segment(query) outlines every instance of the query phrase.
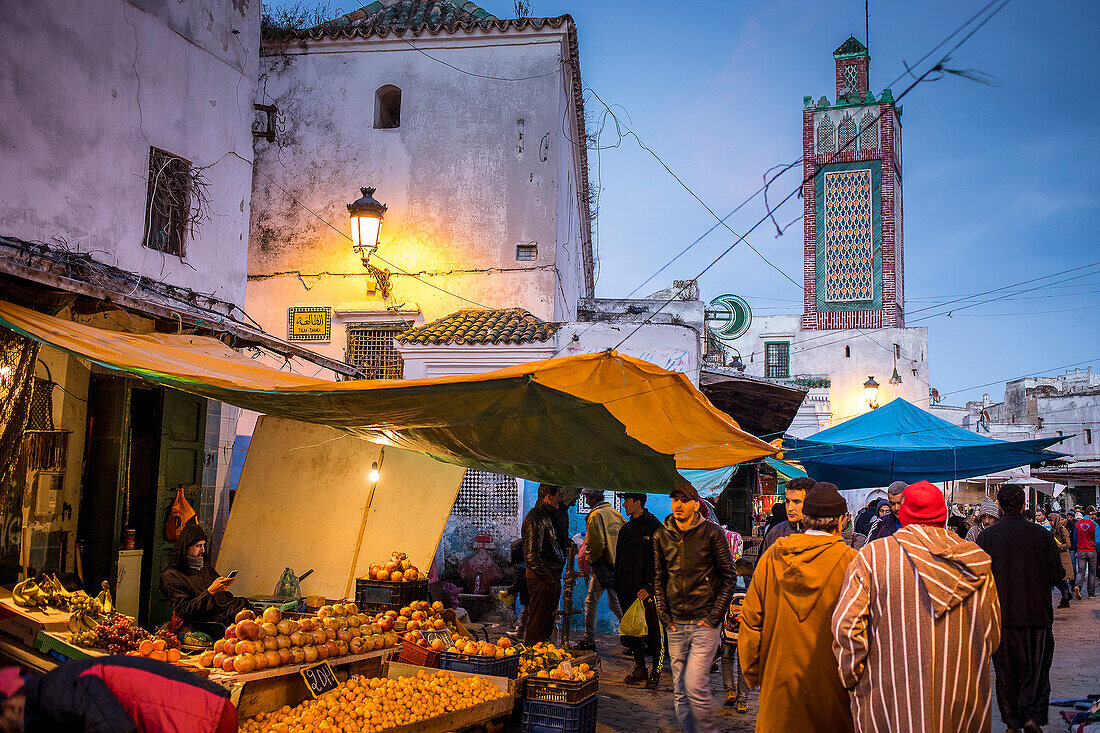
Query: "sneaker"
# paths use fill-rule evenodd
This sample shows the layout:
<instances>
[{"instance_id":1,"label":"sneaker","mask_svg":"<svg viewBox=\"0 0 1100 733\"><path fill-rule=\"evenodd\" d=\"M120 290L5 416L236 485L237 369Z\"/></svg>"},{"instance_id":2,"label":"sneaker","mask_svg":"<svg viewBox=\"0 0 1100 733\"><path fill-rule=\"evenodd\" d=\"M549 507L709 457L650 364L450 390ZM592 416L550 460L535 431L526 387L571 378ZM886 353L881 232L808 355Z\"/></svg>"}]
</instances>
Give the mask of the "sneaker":
<instances>
[{"instance_id":1,"label":"sneaker","mask_svg":"<svg viewBox=\"0 0 1100 733\"><path fill-rule=\"evenodd\" d=\"M1057 606L1058 609L1064 609L1070 607L1070 600L1068 596L1062 598L1060 602Z\"/></svg>"},{"instance_id":2,"label":"sneaker","mask_svg":"<svg viewBox=\"0 0 1100 733\"><path fill-rule=\"evenodd\" d=\"M596 651L596 646L593 638L584 638L573 647L575 650L586 651Z\"/></svg>"},{"instance_id":3,"label":"sneaker","mask_svg":"<svg viewBox=\"0 0 1100 733\"><path fill-rule=\"evenodd\" d=\"M649 676L647 670L643 667L635 667L623 680L623 684L634 684L647 683Z\"/></svg>"},{"instance_id":4,"label":"sneaker","mask_svg":"<svg viewBox=\"0 0 1100 733\"><path fill-rule=\"evenodd\" d=\"M747 713L747 701L743 698L736 701L736 712L743 714Z\"/></svg>"},{"instance_id":5,"label":"sneaker","mask_svg":"<svg viewBox=\"0 0 1100 733\"><path fill-rule=\"evenodd\" d=\"M1074 586L1073 590L1074 596L1076 600L1081 600L1082 598L1080 587L1076 586Z\"/></svg>"},{"instance_id":6,"label":"sneaker","mask_svg":"<svg viewBox=\"0 0 1100 733\"><path fill-rule=\"evenodd\" d=\"M661 677L661 672L658 670L653 670L650 674L648 680L645 685L646 689L654 690L658 689Z\"/></svg>"},{"instance_id":7,"label":"sneaker","mask_svg":"<svg viewBox=\"0 0 1100 733\"><path fill-rule=\"evenodd\" d=\"M724 707L734 707L737 703L736 695L733 693L727 693L725 697Z\"/></svg>"}]
</instances>

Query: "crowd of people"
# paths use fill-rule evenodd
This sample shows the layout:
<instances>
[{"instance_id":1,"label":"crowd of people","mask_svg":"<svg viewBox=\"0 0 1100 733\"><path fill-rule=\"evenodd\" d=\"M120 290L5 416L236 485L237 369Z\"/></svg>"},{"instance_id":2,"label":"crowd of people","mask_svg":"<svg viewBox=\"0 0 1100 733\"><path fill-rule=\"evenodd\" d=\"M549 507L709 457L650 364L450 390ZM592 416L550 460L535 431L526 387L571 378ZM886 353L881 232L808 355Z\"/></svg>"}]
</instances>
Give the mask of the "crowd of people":
<instances>
[{"instance_id":1,"label":"crowd of people","mask_svg":"<svg viewBox=\"0 0 1100 733\"><path fill-rule=\"evenodd\" d=\"M590 509L578 560L588 580L581 649L594 649L595 613L604 592L616 617L637 602L645 619L645 636L621 636L622 644L634 658L634 668L622 682L657 690L666 660L671 671L675 713L682 731L717 731L717 709L708 684L716 663L721 667L726 705L746 713L748 688L760 688L756 731L955 731L988 729L993 715L989 665L995 670L997 704L1008 731L1038 731L1046 724L1054 641L1052 587L1061 590L1061 607L1096 592L1096 508L1064 513L1025 510L1024 490L1008 483L972 513L948 505L941 490L928 482L894 483L853 517L837 486L804 477L787 483L785 500L763 519L756 563L743 556L744 538L719 524L712 507L687 483L671 492L671 513L662 521L646 509L646 494L622 493L624 518L598 490L580 492ZM552 636L569 545L566 489L544 484L522 527L526 644L544 641Z\"/></svg>"}]
</instances>

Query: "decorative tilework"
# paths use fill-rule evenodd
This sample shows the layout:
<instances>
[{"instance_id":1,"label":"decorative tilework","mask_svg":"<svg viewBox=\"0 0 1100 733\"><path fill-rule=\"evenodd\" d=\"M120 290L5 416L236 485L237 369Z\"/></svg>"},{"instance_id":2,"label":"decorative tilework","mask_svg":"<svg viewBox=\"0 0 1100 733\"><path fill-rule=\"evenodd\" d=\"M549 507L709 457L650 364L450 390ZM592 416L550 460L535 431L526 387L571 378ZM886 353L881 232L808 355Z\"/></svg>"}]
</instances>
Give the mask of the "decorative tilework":
<instances>
[{"instance_id":1,"label":"decorative tilework","mask_svg":"<svg viewBox=\"0 0 1100 733\"><path fill-rule=\"evenodd\" d=\"M824 200L825 286L824 301L831 302L869 301L875 298L871 169L865 169L830 171L824 172Z\"/></svg>"},{"instance_id":2,"label":"decorative tilework","mask_svg":"<svg viewBox=\"0 0 1100 733\"><path fill-rule=\"evenodd\" d=\"M827 114L823 114L820 121L817 126L817 140L816 147L817 153L831 153L835 152L835 127Z\"/></svg>"},{"instance_id":3,"label":"decorative tilework","mask_svg":"<svg viewBox=\"0 0 1100 733\"><path fill-rule=\"evenodd\" d=\"M856 150L855 142L857 135L857 130L855 122L850 113L845 113L838 128L838 150L842 152L852 152Z\"/></svg>"}]
</instances>

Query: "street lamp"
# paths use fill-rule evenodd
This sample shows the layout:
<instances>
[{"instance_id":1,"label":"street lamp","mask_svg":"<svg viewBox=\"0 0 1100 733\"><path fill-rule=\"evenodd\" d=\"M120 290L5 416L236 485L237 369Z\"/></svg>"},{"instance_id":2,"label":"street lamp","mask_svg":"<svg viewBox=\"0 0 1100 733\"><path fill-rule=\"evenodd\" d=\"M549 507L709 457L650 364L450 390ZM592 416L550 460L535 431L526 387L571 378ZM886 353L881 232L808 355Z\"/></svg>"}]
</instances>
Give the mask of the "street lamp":
<instances>
[{"instance_id":1,"label":"street lamp","mask_svg":"<svg viewBox=\"0 0 1100 733\"><path fill-rule=\"evenodd\" d=\"M873 376L869 376L867 380L863 385L865 392L865 397L868 405L872 410L878 408L878 395L879 385L875 380Z\"/></svg>"},{"instance_id":2,"label":"street lamp","mask_svg":"<svg viewBox=\"0 0 1100 733\"><path fill-rule=\"evenodd\" d=\"M745 372L746 367L738 350L732 347L730 347L732 351L734 351L735 355L729 366L740 372Z\"/></svg>"},{"instance_id":3,"label":"street lamp","mask_svg":"<svg viewBox=\"0 0 1100 733\"><path fill-rule=\"evenodd\" d=\"M369 474L369 480L372 484L376 484L379 480L380 476L379 471L379 467L377 462L373 462Z\"/></svg>"},{"instance_id":4,"label":"street lamp","mask_svg":"<svg viewBox=\"0 0 1100 733\"><path fill-rule=\"evenodd\" d=\"M372 197L376 189L372 187L365 187L360 189L363 194L361 198L347 205L351 221L351 231L354 251L358 253L365 262L378 245L382 222L387 206Z\"/></svg>"}]
</instances>

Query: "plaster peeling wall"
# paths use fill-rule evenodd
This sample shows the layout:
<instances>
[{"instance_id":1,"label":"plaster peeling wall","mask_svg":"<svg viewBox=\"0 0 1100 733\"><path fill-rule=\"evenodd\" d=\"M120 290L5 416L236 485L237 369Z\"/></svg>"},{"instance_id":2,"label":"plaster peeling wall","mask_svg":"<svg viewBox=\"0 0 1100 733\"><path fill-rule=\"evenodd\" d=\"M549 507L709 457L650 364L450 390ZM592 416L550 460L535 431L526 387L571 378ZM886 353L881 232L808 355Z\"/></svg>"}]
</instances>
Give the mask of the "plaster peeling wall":
<instances>
[{"instance_id":1,"label":"plaster peeling wall","mask_svg":"<svg viewBox=\"0 0 1100 733\"><path fill-rule=\"evenodd\" d=\"M251 178L251 132L259 40L259 0L101 0L97 2L14 0L0 4L0 129L0 234L64 245L110 264L237 303L243 303L248 213ZM187 242L184 259L142 247L150 146L161 148L206 168L211 216Z\"/></svg>"},{"instance_id":2,"label":"plaster peeling wall","mask_svg":"<svg viewBox=\"0 0 1100 733\"><path fill-rule=\"evenodd\" d=\"M545 321L573 316L578 290L579 217L571 151L562 146L563 80L560 74L515 83L481 79L449 69L397 40L337 39L269 49L261 62L261 101L279 107L282 129L275 143L257 138L249 260L248 310L272 333L286 334L288 306L320 305L366 312L384 312L389 305L420 312L427 322L462 308L523 306ZM436 58L478 74L514 78L551 72L560 66L564 33L526 31L455 37L420 35L415 44ZM424 277L430 285L399 274L392 278L393 293L386 301L368 289L367 274L344 234L350 228L345 204L359 197L358 186L377 186L376 198L388 205L375 266L414 273L489 268L537 267L528 272L458 273ZM374 129L375 90L389 83L402 89L400 128ZM331 343L314 345L323 353L342 358L345 334L335 319ZM538 260L516 262L516 244L538 244Z\"/></svg>"}]
</instances>

